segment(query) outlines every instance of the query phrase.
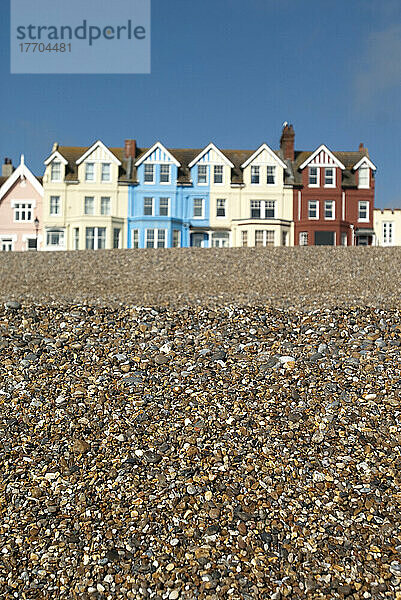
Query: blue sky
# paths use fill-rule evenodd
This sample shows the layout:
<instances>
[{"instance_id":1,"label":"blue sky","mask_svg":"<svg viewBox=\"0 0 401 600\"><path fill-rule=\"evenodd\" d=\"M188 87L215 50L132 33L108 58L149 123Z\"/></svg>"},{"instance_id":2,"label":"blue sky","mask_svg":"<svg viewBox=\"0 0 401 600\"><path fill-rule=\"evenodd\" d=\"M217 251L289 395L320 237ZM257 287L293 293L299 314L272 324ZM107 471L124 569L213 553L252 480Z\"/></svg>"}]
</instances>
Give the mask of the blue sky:
<instances>
[{"instance_id":1,"label":"blue sky","mask_svg":"<svg viewBox=\"0 0 401 600\"><path fill-rule=\"evenodd\" d=\"M152 0L152 73L148 75L10 75L8 2L1 0L0 50L0 158L10 156L16 163L22 151L35 174L43 173L43 162L55 140L64 145L89 145L100 137L108 146L122 146L124 138L135 138L140 146L148 146L158 140L171 147L202 147L211 141L223 148L255 148L264 141L274 148L278 147L282 124L285 120L294 124L297 149L314 149L323 142L332 150L357 150L359 143L364 143L377 167L376 206L401 207L400 147L401 133L401 2L397 0L321 0L317 3L306 0L216 0Z\"/></svg>"}]
</instances>

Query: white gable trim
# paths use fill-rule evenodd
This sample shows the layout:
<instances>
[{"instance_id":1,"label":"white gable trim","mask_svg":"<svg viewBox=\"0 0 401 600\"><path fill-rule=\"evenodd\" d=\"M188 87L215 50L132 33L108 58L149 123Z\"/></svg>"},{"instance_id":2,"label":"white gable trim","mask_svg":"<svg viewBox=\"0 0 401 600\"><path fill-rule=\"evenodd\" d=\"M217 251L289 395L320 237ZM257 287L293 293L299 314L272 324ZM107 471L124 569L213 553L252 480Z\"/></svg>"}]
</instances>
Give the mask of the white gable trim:
<instances>
[{"instance_id":1,"label":"white gable trim","mask_svg":"<svg viewBox=\"0 0 401 600\"><path fill-rule=\"evenodd\" d=\"M247 167L259 154L265 150L266 150L269 155L283 168L286 169L287 165L274 153L266 143L263 143L241 166L243 169Z\"/></svg>"},{"instance_id":2,"label":"white gable trim","mask_svg":"<svg viewBox=\"0 0 401 600\"><path fill-rule=\"evenodd\" d=\"M40 183L32 173L26 166L24 162L24 155L21 155L21 160L20 164L17 168L1 187L0 190L0 200L4 197L18 179L27 179L42 198L44 194L43 187ZM22 198L20 202L25 202Z\"/></svg>"},{"instance_id":3,"label":"white gable trim","mask_svg":"<svg viewBox=\"0 0 401 600\"><path fill-rule=\"evenodd\" d=\"M138 166L144 162L155 150L159 149L167 154L170 158L171 162L177 166L178 167L182 166L181 165L177 160L162 143L158 141L135 163L135 166Z\"/></svg>"},{"instance_id":4,"label":"white gable trim","mask_svg":"<svg viewBox=\"0 0 401 600\"><path fill-rule=\"evenodd\" d=\"M206 154L212 149L220 156L224 163L232 168L234 168L234 166L232 162L216 147L214 143L211 142L199 155L194 158L192 162L187 167L191 168Z\"/></svg>"},{"instance_id":5,"label":"white gable trim","mask_svg":"<svg viewBox=\"0 0 401 600\"><path fill-rule=\"evenodd\" d=\"M338 167L344 171L345 167L324 144L322 144L314 151L312 155L301 164L299 168L301 170L307 166L321 151L323 151L328 154L328 155L331 159L336 165ZM321 165L324 166L333 166L331 165Z\"/></svg>"},{"instance_id":6,"label":"white gable trim","mask_svg":"<svg viewBox=\"0 0 401 600\"><path fill-rule=\"evenodd\" d=\"M105 152L109 154L111 158L111 162L112 162L120 167L121 163L117 158L105 145L101 140L99 140L93 144L76 162L77 165L81 164L96 148L101 147Z\"/></svg>"},{"instance_id":7,"label":"white gable trim","mask_svg":"<svg viewBox=\"0 0 401 600\"><path fill-rule=\"evenodd\" d=\"M362 164L366 164L370 169L375 170L376 170L376 166L370 161L368 157L364 156L355 166L354 164L353 170L355 170L359 169Z\"/></svg>"},{"instance_id":8,"label":"white gable trim","mask_svg":"<svg viewBox=\"0 0 401 600\"><path fill-rule=\"evenodd\" d=\"M58 151L54 151L44 163L46 166L52 162L56 158L65 165L69 164L68 163L68 162Z\"/></svg>"}]
</instances>

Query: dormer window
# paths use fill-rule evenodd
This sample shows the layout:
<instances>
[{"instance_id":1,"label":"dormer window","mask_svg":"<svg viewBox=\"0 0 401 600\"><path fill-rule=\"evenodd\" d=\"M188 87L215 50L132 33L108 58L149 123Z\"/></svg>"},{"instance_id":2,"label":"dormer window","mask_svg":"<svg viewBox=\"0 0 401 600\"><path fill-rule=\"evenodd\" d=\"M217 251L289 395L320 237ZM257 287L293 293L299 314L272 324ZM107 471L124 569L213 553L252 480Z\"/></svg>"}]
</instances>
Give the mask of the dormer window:
<instances>
[{"instance_id":1,"label":"dormer window","mask_svg":"<svg viewBox=\"0 0 401 600\"><path fill-rule=\"evenodd\" d=\"M330 167L331 168L325 168L325 176L324 183L325 187L335 187L335 172L334 168Z\"/></svg>"},{"instance_id":2,"label":"dormer window","mask_svg":"<svg viewBox=\"0 0 401 600\"><path fill-rule=\"evenodd\" d=\"M111 164L109 163L102 163L101 178L102 182L110 182L111 180Z\"/></svg>"},{"instance_id":3,"label":"dormer window","mask_svg":"<svg viewBox=\"0 0 401 600\"><path fill-rule=\"evenodd\" d=\"M198 168L198 184L205 185L203 184L207 184L207 165L199 165Z\"/></svg>"},{"instance_id":4,"label":"dormer window","mask_svg":"<svg viewBox=\"0 0 401 600\"><path fill-rule=\"evenodd\" d=\"M144 171L144 182L147 183L154 183L154 165L152 164L145 164Z\"/></svg>"},{"instance_id":5,"label":"dormer window","mask_svg":"<svg viewBox=\"0 0 401 600\"><path fill-rule=\"evenodd\" d=\"M269 185L273 185L275 184L276 170L275 166L267 166L267 184Z\"/></svg>"},{"instance_id":6,"label":"dormer window","mask_svg":"<svg viewBox=\"0 0 401 600\"><path fill-rule=\"evenodd\" d=\"M361 188L369 188L369 182L370 184L369 177L369 167L365 164L363 164L359 169L359 180L358 187Z\"/></svg>"},{"instance_id":7,"label":"dormer window","mask_svg":"<svg viewBox=\"0 0 401 600\"><path fill-rule=\"evenodd\" d=\"M221 165L215 165L214 168L214 183L217 184L222 184L223 182L223 166Z\"/></svg>"},{"instance_id":8,"label":"dormer window","mask_svg":"<svg viewBox=\"0 0 401 600\"><path fill-rule=\"evenodd\" d=\"M160 183L170 183L170 165L168 164L161 164L160 167Z\"/></svg>"},{"instance_id":9,"label":"dormer window","mask_svg":"<svg viewBox=\"0 0 401 600\"><path fill-rule=\"evenodd\" d=\"M317 167L309 167L309 186L312 187L318 187L319 185L319 171Z\"/></svg>"},{"instance_id":10,"label":"dormer window","mask_svg":"<svg viewBox=\"0 0 401 600\"><path fill-rule=\"evenodd\" d=\"M260 182L260 167L258 166L251 166L251 183L254 184L259 184Z\"/></svg>"},{"instance_id":11,"label":"dormer window","mask_svg":"<svg viewBox=\"0 0 401 600\"><path fill-rule=\"evenodd\" d=\"M61 163L59 162L53 162L51 165L51 181L52 181L56 182L61 181Z\"/></svg>"},{"instance_id":12,"label":"dormer window","mask_svg":"<svg viewBox=\"0 0 401 600\"><path fill-rule=\"evenodd\" d=\"M89 163L85 163L85 181L89 182L93 182L94 180L94 163L93 163L87 162Z\"/></svg>"}]
</instances>

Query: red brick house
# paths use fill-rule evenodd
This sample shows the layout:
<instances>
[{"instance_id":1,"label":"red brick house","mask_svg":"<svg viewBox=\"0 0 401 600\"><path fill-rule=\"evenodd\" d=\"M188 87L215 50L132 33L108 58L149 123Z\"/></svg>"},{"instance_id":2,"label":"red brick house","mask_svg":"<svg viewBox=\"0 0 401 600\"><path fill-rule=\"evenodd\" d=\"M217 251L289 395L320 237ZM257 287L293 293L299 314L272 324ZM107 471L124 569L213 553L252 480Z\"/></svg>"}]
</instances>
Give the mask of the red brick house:
<instances>
[{"instance_id":1,"label":"red brick house","mask_svg":"<svg viewBox=\"0 0 401 600\"><path fill-rule=\"evenodd\" d=\"M374 236L373 225L373 217L375 190L374 172L376 168L369 158L368 150L361 143L357 152L333 152L323 144L314 151L294 151L295 134L292 125L285 125L280 142L283 157L291 164L292 172L287 182L293 185L293 195L294 245L372 245Z\"/></svg>"}]
</instances>

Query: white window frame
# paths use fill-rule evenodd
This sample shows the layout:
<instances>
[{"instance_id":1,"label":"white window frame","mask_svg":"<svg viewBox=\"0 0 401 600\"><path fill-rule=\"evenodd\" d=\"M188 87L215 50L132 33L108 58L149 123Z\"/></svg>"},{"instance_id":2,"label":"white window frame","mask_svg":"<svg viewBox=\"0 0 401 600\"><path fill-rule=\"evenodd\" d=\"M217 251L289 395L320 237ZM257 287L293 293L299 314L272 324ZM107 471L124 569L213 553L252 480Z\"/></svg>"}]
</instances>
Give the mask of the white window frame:
<instances>
[{"instance_id":1,"label":"white window frame","mask_svg":"<svg viewBox=\"0 0 401 600\"><path fill-rule=\"evenodd\" d=\"M241 247L248 247L248 230L242 230L241 233Z\"/></svg>"},{"instance_id":2,"label":"white window frame","mask_svg":"<svg viewBox=\"0 0 401 600\"><path fill-rule=\"evenodd\" d=\"M53 217L57 217L61 216L62 213L61 208L61 197L58 195L51 195L49 199L49 216ZM58 212L53 212L52 209L52 200L54 200L56 199L58 200L57 204L58 208Z\"/></svg>"},{"instance_id":3,"label":"white window frame","mask_svg":"<svg viewBox=\"0 0 401 600\"><path fill-rule=\"evenodd\" d=\"M24 236L25 247L25 251L29 251L29 252L38 250L39 242L35 235L31 235L33 236ZM29 248L29 243L30 241L34 241L36 243L35 248Z\"/></svg>"},{"instance_id":4,"label":"white window frame","mask_svg":"<svg viewBox=\"0 0 401 600\"><path fill-rule=\"evenodd\" d=\"M155 214L155 201L154 197L150 197L146 196L147 197L143 197L143 216L147 216L147 217L156 215ZM151 211L152 211L150 215L145 213L145 200L149 200L149 198L152 202L152 206Z\"/></svg>"},{"instance_id":5,"label":"white window frame","mask_svg":"<svg viewBox=\"0 0 401 600\"><path fill-rule=\"evenodd\" d=\"M84 215L87 216L93 216L95 213L95 197L93 196L85 196L84 199ZM92 204L93 212L87 212L87 200L92 200Z\"/></svg>"},{"instance_id":6,"label":"white window frame","mask_svg":"<svg viewBox=\"0 0 401 600\"><path fill-rule=\"evenodd\" d=\"M358 189L370 189L370 169L368 165L364 164L363 164L359 167L358 172ZM362 170L367 172L367 182L365 183L361 183L361 174Z\"/></svg>"},{"instance_id":7,"label":"white window frame","mask_svg":"<svg viewBox=\"0 0 401 600\"><path fill-rule=\"evenodd\" d=\"M100 203L100 214L103 216L110 216L111 214L111 197L109 196L101 196ZM103 202L104 200L108 200L108 212L104 212L103 209Z\"/></svg>"},{"instance_id":8,"label":"white window frame","mask_svg":"<svg viewBox=\"0 0 401 600\"><path fill-rule=\"evenodd\" d=\"M264 229L262 230L255 230L255 247L274 247L275 245L275 230L268 230ZM258 232L262 232L262 246L257 246L256 241L257 233L260 233ZM273 234L272 239L273 237L273 244L267 244L267 237L268 232L269 234Z\"/></svg>"},{"instance_id":9,"label":"white window frame","mask_svg":"<svg viewBox=\"0 0 401 600\"><path fill-rule=\"evenodd\" d=\"M258 165L253 165L251 166L251 170L250 179L251 185L260 185L261 181L260 174L260 166ZM257 181L252 181L252 180L254 176L257 177Z\"/></svg>"},{"instance_id":10,"label":"white window frame","mask_svg":"<svg viewBox=\"0 0 401 600\"><path fill-rule=\"evenodd\" d=\"M274 200L266 200L261 202L264 204L264 209L263 213L264 215L263 219L275 219L276 217L276 212L277 202ZM273 207L273 216L267 216L267 211L272 209Z\"/></svg>"},{"instance_id":11,"label":"white window frame","mask_svg":"<svg viewBox=\"0 0 401 600\"><path fill-rule=\"evenodd\" d=\"M151 185L155 183L155 165L152 163L144 163L144 184L147 185ZM151 168L152 170L152 179L151 181L147 181L146 178L146 170L147 168Z\"/></svg>"},{"instance_id":12,"label":"white window frame","mask_svg":"<svg viewBox=\"0 0 401 600\"><path fill-rule=\"evenodd\" d=\"M138 249L139 247L139 229L136 228L131 230L131 247L134 249Z\"/></svg>"},{"instance_id":13,"label":"white window frame","mask_svg":"<svg viewBox=\"0 0 401 600\"><path fill-rule=\"evenodd\" d=\"M178 229L173 229L172 234L172 247L176 248L180 248L181 246L181 231ZM174 233L177 233L177 242L179 243L175 244L175 242L174 237Z\"/></svg>"},{"instance_id":14,"label":"white window frame","mask_svg":"<svg viewBox=\"0 0 401 600\"><path fill-rule=\"evenodd\" d=\"M271 219L276 219L277 209L277 204L276 200L258 200L254 199L250 201L250 219L266 220ZM253 207L252 204L259 204L259 217L252 216L252 209L256 210L256 206ZM274 216L270 217L271 216L266 216L267 210L271 210L273 208ZM270 206L273 204L274 207Z\"/></svg>"},{"instance_id":15,"label":"white window frame","mask_svg":"<svg viewBox=\"0 0 401 600\"><path fill-rule=\"evenodd\" d=\"M93 229L94 231L94 236L93 240L94 242L94 246L93 250L106 249L107 243L107 228L105 227L100 227L94 226L96 227L90 226L92 227L86 227L85 230L85 249L89 249L91 248L87 248L87 230L89 229ZM104 247L100 248L99 247L99 239L102 239L99 235L99 230L104 230L105 235L104 240Z\"/></svg>"},{"instance_id":16,"label":"white window frame","mask_svg":"<svg viewBox=\"0 0 401 600\"><path fill-rule=\"evenodd\" d=\"M14 251L14 244L17 240L17 236L14 234L10 235L1 235L0 238L0 252ZM6 246L7 244L7 249L2 246ZM9 245L11 245L11 248L8 248Z\"/></svg>"},{"instance_id":17,"label":"white window frame","mask_svg":"<svg viewBox=\"0 0 401 600\"><path fill-rule=\"evenodd\" d=\"M275 165L267 165L266 170L266 185L276 185L277 179L277 170ZM273 182L269 182L268 180L269 176L271 176L273 177ZM269 169L271 169L272 170L270 175L269 174Z\"/></svg>"},{"instance_id":18,"label":"white window frame","mask_svg":"<svg viewBox=\"0 0 401 600\"><path fill-rule=\"evenodd\" d=\"M96 179L95 174L95 163L90 161L86 162L85 163L85 182L91 182L89 183L95 182ZM93 178L89 178L88 175L88 167L91 165L93 168Z\"/></svg>"},{"instance_id":19,"label":"white window frame","mask_svg":"<svg viewBox=\"0 0 401 600\"><path fill-rule=\"evenodd\" d=\"M333 200L325 200L324 203L324 219L327 220L335 220L335 201ZM330 217L326 216L326 207L329 203L330 204L332 208L332 216Z\"/></svg>"},{"instance_id":20,"label":"white window frame","mask_svg":"<svg viewBox=\"0 0 401 600\"><path fill-rule=\"evenodd\" d=\"M170 215L170 198L168 197L159 197L159 216L164 217L169 217ZM161 201L163 200L167 200L167 213L166 215L162 215L161 212Z\"/></svg>"},{"instance_id":21,"label":"white window frame","mask_svg":"<svg viewBox=\"0 0 401 600\"><path fill-rule=\"evenodd\" d=\"M34 219L33 218L34 204L32 201L23 200L19 201L13 201L13 211L14 223L32 223ZM23 212L30 213L30 219L26 218L22 219L21 218L17 219L17 214L19 215Z\"/></svg>"},{"instance_id":22,"label":"white window frame","mask_svg":"<svg viewBox=\"0 0 401 600\"><path fill-rule=\"evenodd\" d=\"M158 245L159 231L163 231L164 233L164 244L163 248L167 248L168 246L167 233L167 229L159 228L146 228L145 231L145 248L160 248ZM151 232L149 231L153 231L153 246L148 246L148 232Z\"/></svg>"},{"instance_id":23,"label":"white window frame","mask_svg":"<svg viewBox=\"0 0 401 600\"><path fill-rule=\"evenodd\" d=\"M197 198L193 198L193 213L192 218L195 219L204 219L205 211L205 199L203 198L195 197ZM195 216L195 201L201 201L201 212L202 214L198 216Z\"/></svg>"},{"instance_id":24,"label":"white window frame","mask_svg":"<svg viewBox=\"0 0 401 600\"><path fill-rule=\"evenodd\" d=\"M369 222L370 218L369 217L370 205L369 201L365 200L363 200L358 202L358 222ZM360 217L361 211L361 205L364 204L366 205L366 218L362 218Z\"/></svg>"},{"instance_id":25,"label":"white window frame","mask_svg":"<svg viewBox=\"0 0 401 600\"><path fill-rule=\"evenodd\" d=\"M308 220L319 220L319 201L317 200L309 200L308 203ZM311 217L310 214L310 208L312 203L316 205L316 215L315 217Z\"/></svg>"},{"instance_id":26,"label":"white window frame","mask_svg":"<svg viewBox=\"0 0 401 600\"><path fill-rule=\"evenodd\" d=\"M308 245L309 237L309 233L307 232L300 232L299 235L299 245L302 246L306 246Z\"/></svg>"},{"instance_id":27,"label":"white window frame","mask_svg":"<svg viewBox=\"0 0 401 600\"><path fill-rule=\"evenodd\" d=\"M320 168L316 166L311 166L309 167L308 168L308 187L315 188L320 187ZM316 183L311 183L311 171L312 169L316 169Z\"/></svg>"},{"instance_id":28,"label":"white window frame","mask_svg":"<svg viewBox=\"0 0 401 600\"><path fill-rule=\"evenodd\" d=\"M208 167L207 165L200 164L197 168L197 184L200 185L208 185ZM204 168L205 170L205 180L204 182L200 182L199 179L199 170L200 168Z\"/></svg>"},{"instance_id":29,"label":"white window frame","mask_svg":"<svg viewBox=\"0 0 401 600\"><path fill-rule=\"evenodd\" d=\"M333 167L325 167L324 170L324 187L327 188L335 188L336 186L336 169ZM326 183L327 172L330 171L332 172L332 183Z\"/></svg>"},{"instance_id":30,"label":"white window frame","mask_svg":"<svg viewBox=\"0 0 401 600\"><path fill-rule=\"evenodd\" d=\"M50 249L55 249L55 248L64 250L65 248L65 241L66 237L65 235L66 233L64 228L47 228L45 232L46 238L46 247ZM48 235L54 233L56 233L61 234L62 244L48 244Z\"/></svg>"},{"instance_id":31,"label":"white window frame","mask_svg":"<svg viewBox=\"0 0 401 600\"><path fill-rule=\"evenodd\" d=\"M226 247L230 247L230 236L229 232L221 231L216 231L212 233L211 238L211 247L217 248ZM227 241L227 246L221 245L219 242L216 246L213 242L217 240L222 240Z\"/></svg>"},{"instance_id":32,"label":"white window frame","mask_svg":"<svg viewBox=\"0 0 401 600\"><path fill-rule=\"evenodd\" d=\"M383 246L393 246L394 244L394 222L390 221L386 221L382 223L382 230Z\"/></svg>"},{"instance_id":33,"label":"white window frame","mask_svg":"<svg viewBox=\"0 0 401 600\"><path fill-rule=\"evenodd\" d=\"M260 200L252 200L251 198L250 203L250 219L260 219L262 214L262 201ZM253 216L252 214L252 210L257 210L258 207L259 211L259 216ZM251 205L255 204L254 205L254 206Z\"/></svg>"},{"instance_id":34,"label":"white window frame","mask_svg":"<svg viewBox=\"0 0 401 600\"><path fill-rule=\"evenodd\" d=\"M74 250L79 250L80 234L80 228L78 227L74 227L73 230L73 242Z\"/></svg>"},{"instance_id":35,"label":"white window frame","mask_svg":"<svg viewBox=\"0 0 401 600\"><path fill-rule=\"evenodd\" d=\"M218 198L217 200L216 198L216 218L225 218L227 217L226 210L226 199L222 198ZM224 212L224 214L220 214L219 216L219 210ZM222 203L220 207L219 208L219 203Z\"/></svg>"},{"instance_id":36,"label":"white window frame","mask_svg":"<svg viewBox=\"0 0 401 600\"><path fill-rule=\"evenodd\" d=\"M214 165L213 168L213 181L214 185L224 185L224 165ZM216 169L221 169L221 182L217 182L216 179Z\"/></svg>"},{"instance_id":37,"label":"white window frame","mask_svg":"<svg viewBox=\"0 0 401 600\"><path fill-rule=\"evenodd\" d=\"M51 163L50 170L50 178L51 182L59 182L62 180L61 167L61 161L54 161ZM54 167L55 167L58 166L59 168L59 176L57 177L54 176Z\"/></svg>"},{"instance_id":38,"label":"white window frame","mask_svg":"<svg viewBox=\"0 0 401 600\"><path fill-rule=\"evenodd\" d=\"M121 231L122 231L121 227L113 227L113 249L120 249L121 245ZM118 244L119 245L115 246L116 234L115 236L117 230L118 232Z\"/></svg>"},{"instance_id":39,"label":"white window frame","mask_svg":"<svg viewBox=\"0 0 401 600\"><path fill-rule=\"evenodd\" d=\"M160 164L160 184L163 185L167 185L171 183L171 165L168 163L164 163ZM168 169L168 180L166 181L162 181L162 167L164 167Z\"/></svg>"},{"instance_id":40,"label":"white window frame","mask_svg":"<svg viewBox=\"0 0 401 600\"><path fill-rule=\"evenodd\" d=\"M101 181L105 183L111 182L111 163L107 162L103 162L102 164L101 162ZM104 175L104 169L107 165L109 168L108 174L108 178L105 178Z\"/></svg>"}]
</instances>

